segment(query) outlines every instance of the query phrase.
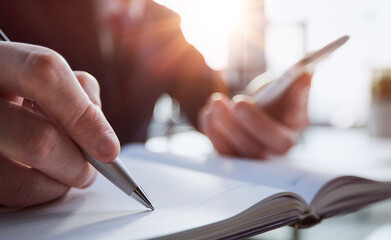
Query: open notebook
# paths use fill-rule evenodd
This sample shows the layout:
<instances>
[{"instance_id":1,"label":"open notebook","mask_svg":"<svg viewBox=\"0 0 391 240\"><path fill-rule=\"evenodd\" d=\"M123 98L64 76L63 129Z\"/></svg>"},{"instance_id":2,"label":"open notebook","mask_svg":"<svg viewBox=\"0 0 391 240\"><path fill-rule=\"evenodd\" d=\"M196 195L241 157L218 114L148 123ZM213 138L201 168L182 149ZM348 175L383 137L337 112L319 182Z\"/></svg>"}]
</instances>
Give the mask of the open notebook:
<instances>
[{"instance_id":1,"label":"open notebook","mask_svg":"<svg viewBox=\"0 0 391 240\"><path fill-rule=\"evenodd\" d=\"M134 176L148 194L156 209L152 212L124 194L100 175L97 180L90 189L82 190L72 189L65 197L50 203L26 209L0 209L0 239L137 239L155 238L170 239L210 239L243 237L270 230L281 226L290 225L305 227L318 223L321 219L352 211L374 202L391 197L391 182L386 182L388 176L391 181L391 174L378 175L372 180L358 177L337 175L313 172L271 162L237 159L227 159L216 156L193 158L182 157L168 154L159 154L148 152L140 145L133 145L124 149L121 154L121 158L130 169Z\"/></svg>"}]
</instances>

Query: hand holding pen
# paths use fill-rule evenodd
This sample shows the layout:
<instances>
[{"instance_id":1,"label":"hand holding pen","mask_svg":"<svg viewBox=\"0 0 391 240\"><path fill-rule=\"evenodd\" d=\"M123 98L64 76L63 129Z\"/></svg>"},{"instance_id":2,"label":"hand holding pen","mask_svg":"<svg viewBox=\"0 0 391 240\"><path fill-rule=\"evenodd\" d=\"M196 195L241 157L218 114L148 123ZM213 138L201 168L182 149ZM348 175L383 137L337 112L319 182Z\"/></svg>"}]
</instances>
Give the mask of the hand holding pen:
<instances>
[{"instance_id":1,"label":"hand holding pen","mask_svg":"<svg viewBox=\"0 0 391 240\"><path fill-rule=\"evenodd\" d=\"M84 159L83 154L106 175L114 178L121 174L118 186L129 195L135 195L145 201L141 190L141 196L136 191L138 186L131 179L123 165L118 167L119 159L116 159L120 150L120 144L113 130L102 113L98 83L94 77L84 72L73 72L64 59L57 53L49 49L32 45L9 42L8 38L0 31L3 42L0 43L0 204L12 207L24 207L49 201L60 197L66 193L70 187L85 188L92 184L96 176L96 170ZM153 208L149 202L146 206Z\"/></svg>"}]
</instances>

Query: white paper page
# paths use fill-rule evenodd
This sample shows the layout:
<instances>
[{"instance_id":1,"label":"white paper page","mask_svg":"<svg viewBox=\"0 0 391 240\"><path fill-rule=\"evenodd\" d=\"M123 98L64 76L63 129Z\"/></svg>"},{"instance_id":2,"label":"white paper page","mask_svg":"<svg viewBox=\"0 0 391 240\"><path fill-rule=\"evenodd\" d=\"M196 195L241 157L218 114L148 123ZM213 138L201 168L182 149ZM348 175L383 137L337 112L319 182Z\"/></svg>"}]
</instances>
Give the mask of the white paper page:
<instances>
[{"instance_id":1,"label":"white paper page","mask_svg":"<svg viewBox=\"0 0 391 240\"><path fill-rule=\"evenodd\" d=\"M18 239L142 239L165 235L204 225L228 218L237 214L263 199L280 191L276 189L259 187L253 184L218 177L203 173L136 159L131 160L122 156L122 159L131 170L135 178L148 194L155 207L155 211L150 211L123 193L100 175L92 187L85 190L72 189L64 198L47 204L6 214L0 214L0 240Z\"/></svg>"},{"instance_id":2,"label":"white paper page","mask_svg":"<svg viewBox=\"0 0 391 240\"><path fill-rule=\"evenodd\" d=\"M268 160L251 160L223 157L215 155L188 157L165 153L163 154L146 151L143 145L139 144L130 144L123 148L123 154L127 156L132 156L150 161L163 163L209 173L258 185L267 186L285 190L299 194L308 204L324 184L340 175L308 171L292 166L283 166L272 159Z\"/></svg>"}]
</instances>

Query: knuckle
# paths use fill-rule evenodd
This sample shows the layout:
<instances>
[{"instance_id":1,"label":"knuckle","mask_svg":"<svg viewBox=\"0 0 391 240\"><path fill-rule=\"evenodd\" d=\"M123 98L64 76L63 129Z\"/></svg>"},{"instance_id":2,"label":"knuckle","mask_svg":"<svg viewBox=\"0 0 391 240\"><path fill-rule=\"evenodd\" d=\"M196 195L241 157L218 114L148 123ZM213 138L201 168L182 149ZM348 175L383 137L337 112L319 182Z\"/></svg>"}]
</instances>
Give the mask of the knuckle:
<instances>
[{"instance_id":1,"label":"knuckle","mask_svg":"<svg viewBox=\"0 0 391 240\"><path fill-rule=\"evenodd\" d=\"M67 127L68 129L72 129L72 131L77 132L95 131L97 129L102 129L104 124L103 119L99 112L97 110L95 106L91 103L81 110L75 113L73 118L69 122Z\"/></svg>"},{"instance_id":2,"label":"knuckle","mask_svg":"<svg viewBox=\"0 0 391 240\"><path fill-rule=\"evenodd\" d=\"M29 132L26 137L24 147L25 145L25 151L28 155L28 164L35 166L40 163L52 156L57 144L59 136L59 132L54 126L49 124L35 123L30 128Z\"/></svg>"},{"instance_id":3,"label":"knuckle","mask_svg":"<svg viewBox=\"0 0 391 240\"><path fill-rule=\"evenodd\" d=\"M28 69L27 68L28 74L33 73L33 79L32 83L36 85L40 86L40 88L49 89L56 85L58 79L60 75L60 72L65 61L61 55L52 50L45 48L38 48L33 51L28 53L25 59L26 64Z\"/></svg>"}]
</instances>

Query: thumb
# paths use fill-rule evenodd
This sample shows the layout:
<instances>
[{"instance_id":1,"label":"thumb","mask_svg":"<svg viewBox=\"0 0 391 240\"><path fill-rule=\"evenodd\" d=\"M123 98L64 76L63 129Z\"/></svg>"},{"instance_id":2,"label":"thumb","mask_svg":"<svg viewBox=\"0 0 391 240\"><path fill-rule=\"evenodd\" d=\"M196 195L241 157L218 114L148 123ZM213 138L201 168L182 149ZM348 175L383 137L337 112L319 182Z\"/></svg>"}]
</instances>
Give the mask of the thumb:
<instances>
[{"instance_id":1,"label":"thumb","mask_svg":"<svg viewBox=\"0 0 391 240\"><path fill-rule=\"evenodd\" d=\"M292 84L289 88L276 102L269 106L265 109L272 117L294 130L300 130L305 127L308 123L308 115L307 111L309 91L311 86L312 74L304 73Z\"/></svg>"}]
</instances>

